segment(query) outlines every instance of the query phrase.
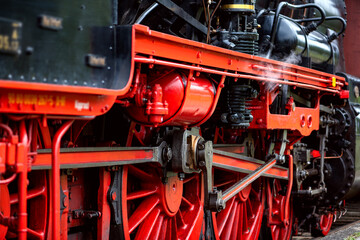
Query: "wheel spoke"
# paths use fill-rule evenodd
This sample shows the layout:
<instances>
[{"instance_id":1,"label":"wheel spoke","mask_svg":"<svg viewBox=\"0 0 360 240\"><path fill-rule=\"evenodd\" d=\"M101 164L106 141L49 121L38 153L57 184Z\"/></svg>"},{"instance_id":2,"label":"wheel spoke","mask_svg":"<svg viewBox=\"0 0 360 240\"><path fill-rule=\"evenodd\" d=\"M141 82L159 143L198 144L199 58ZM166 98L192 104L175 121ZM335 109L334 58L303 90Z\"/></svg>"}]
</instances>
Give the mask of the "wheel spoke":
<instances>
[{"instance_id":1,"label":"wheel spoke","mask_svg":"<svg viewBox=\"0 0 360 240\"><path fill-rule=\"evenodd\" d=\"M227 207L222 211L218 214L217 219L219 235L221 235L223 230L224 230L225 225L227 222L233 208L234 202L235 202L235 198L233 198L229 201L231 201L230 205Z\"/></svg>"},{"instance_id":2,"label":"wheel spoke","mask_svg":"<svg viewBox=\"0 0 360 240\"><path fill-rule=\"evenodd\" d=\"M242 205L243 213L242 213L244 217L243 223L242 234L248 234L249 232L249 221L250 223L248 216L248 211L247 207L245 203L240 204Z\"/></svg>"},{"instance_id":3,"label":"wheel spoke","mask_svg":"<svg viewBox=\"0 0 360 240\"><path fill-rule=\"evenodd\" d=\"M185 184L195 179L196 177L196 175L192 175L191 177L186 178L183 180L183 184Z\"/></svg>"},{"instance_id":4,"label":"wheel spoke","mask_svg":"<svg viewBox=\"0 0 360 240\"><path fill-rule=\"evenodd\" d=\"M249 214L248 218L249 216L249 219L253 219L255 216L253 206L254 208L253 204L256 204L250 200L252 199L248 199L245 204L247 205L247 209Z\"/></svg>"},{"instance_id":5,"label":"wheel spoke","mask_svg":"<svg viewBox=\"0 0 360 240\"><path fill-rule=\"evenodd\" d=\"M231 238L229 239L234 240L236 240L238 237L239 228L241 231L241 221L238 220L242 220L240 218L241 214L240 216L240 209L239 204L235 204L237 205L235 214L235 218L234 222L233 227L231 230Z\"/></svg>"},{"instance_id":6,"label":"wheel spoke","mask_svg":"<svg viewBox=\"0 0 360 240\"><path fill-rule=\"evenodd\" d=\"M150 239L161 239L159 238L161 231L163 225L164 217L164 216L160 214L161 215L159 215L154 228L151 234Z\"/></svg>"},{"instance_id":7,"label":"wheel spoke","mask_svg":"<svg viewBox=\"0 0 360 240\"><path fill-rule=\"evenodd\" d=\"M171 229L170 227L171 235L171 239L177 240L178 238L177 224L176 217L174 217L170 219L171 223Z\"/></svg>"},{"instance_id":8,"label":"wheel spoke","mask_svg":"<svg viewBox=\"0 0 360 240\"><path fill-rule=\"evenodd\" d=\"M156 189L142 190L130 193L127 194L127 200L132 200L145 197L149 196L155 193L156 193L157 189L155 188Z\"/></svg>"},{"instance_id":9,"label":"wheel spoke","mask_svg":"<svg viewBox=\"0 0 360 240\"><path fill-rule=\"evenodd\" d=\"M227 181L215 184L214 187L219 188L230 184L235 183L235 180L229 180Z\"/></svg>"},{"instance_id":10,"label":"wheel spoke","mask_svg":"<svg viewBox=\"0 0 360 240\"><path fill-rule=\"evenodd\" d=\"M36 239L40 239L40 240L44 239L44 235L43 231L42 233L40 233L29 228L27 228L27 238Z\"/></svg>"},{"instance_id":11,"label":"wheel spoke","mask_svg":"<svg viewBox=\"0 0 360 240\"><path fill-rule=\"evenodd\" d=\"M150 236L154 228L154 226L159 216L161 211L159 207L156 207L143 222L140 226L135 239L138 240L145 240L150 239Z\"/></svg>"},{"instance_id":12,"label":"wheel spoke","mask_svg":"<svg viewBox=\"0 0 360 240\"><path fill-rule=\"evenodd\" d=\"M28 200L44 195L44 194L46 190L45 186L41 186L41 187L34 189L32 189L28 190L28 195L27 193L26 199ZM10 204L17 204L18 202L18 194L16 193L10 195Z\"/></svg>"},{"instance_id":13,"label":"wheel spoke","mask_svg":"<svg viewBox=\"0 0 360 240\"><path fill-rule=\"evenodd\" d=\"M158 197L154 196L151 197L143 201L137 208L133 213L129 219L129 223L128 221L129 227L129 233L130 233L147 217L159 202L160 200Z\"/></svg>"},{"instance_id":14,"label":"wheel spoke","mask_svg":"<svg viewBox=\"0 0 360 240\"><path fill-rule=\"evenodd\" d=\"M223 234L220 233L223 239L230 239L230 238L234 225L236 213L238 210L238 204L232 204L236 206L233 206L231 207L232 211L231 209L229 216L227 220L226 227L224 229Z\"/></svg>"},{"instance_id":15,"label":"wheel spoke","mask_svg":"<svg viewBox=\"0 0 360 240\"><path fill-rule=\"evenodd\" d=\"M162 174L162 170L152 166L147 168L146 164L138 166L129 166L123 170L123 190L126 193L123 208L123 216L128 216L124 219L125 239L167 239L171 240L195 238L199 239L201 232L201 226L203 222L203 194L200 190L203 184L199 174L188 174L184 180L180 180L177 175L171 175L166 183L161 181Z\"/></svg>"},{"instance_id":16,"label":"wheel spoke","mask_svg":"<svg viewBox=\"0 0 360 240\"><path fill-rule=\"evenodd\" d=\"M182 197L182 203L180 204L183 204L187 206L189 210L189 211L193 210L195 206L194 207L194 203L193 205L189 200L184 197Z\"/></svg>"},{"instance_id":17,"label":"wheel spoke","mask_svg":"<svg viewBox=\"0 0 360 240\"><path fill-rule=\"evenodd\" d=\"M169 219L165 218L162 225L159 236L158 240L159 239L168 239L166 233L167 235L167 228L169 227L167 227L169 223Z\"/></svg>"},{"instance_id":18,"label":"wheel spoke","mask_svg":"<svg viewBox=\"0 0 360 240\"><path fill-rule=\"evenodd\" d=\"M132 165L129 165L128 168L129 173L137 178L138 178L144 181L144 182L148 182L152 180L153 178L154 177L150 174Z\"/></svg>"},{"instance_id":19,"label":"wheel spoke","mask_svg":"<svg viewBox=\"0 0 360 240\"><path fill-rule=\"evenodd\" d=\"M186 226L186 224L183 216L181 211L178 211L176 215L178 226L181 228L185 228Z\"/></svg>"}]
</instances>

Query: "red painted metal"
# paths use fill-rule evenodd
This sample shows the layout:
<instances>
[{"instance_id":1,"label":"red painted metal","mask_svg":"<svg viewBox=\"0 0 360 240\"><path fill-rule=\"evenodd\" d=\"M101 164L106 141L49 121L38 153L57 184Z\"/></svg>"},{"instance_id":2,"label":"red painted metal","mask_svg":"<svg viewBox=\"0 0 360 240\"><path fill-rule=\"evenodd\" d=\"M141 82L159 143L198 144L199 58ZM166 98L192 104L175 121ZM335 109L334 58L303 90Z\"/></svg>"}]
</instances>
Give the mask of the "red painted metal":
<instances>
[{"instance_id":1,"label":"red painted metal","mask_svg":"<svg viewBox=\"0 0 360 240\"><path fill-rule=\"evenodd\" d=\"M60 239L62 240L66 240L68 239L68 235L69 223L71 219L69 216L70 205L70 201L69 197L70 197L68 181L68 175L66 174L61 174L60 177L61 189L63 192L65 196L62 203L63 209L60 220L61 221L60 232ZM51 217L48 218L52 220L52 213L53 215L54 211L52 208L50 213ZM80 198L83 196L77 195L76 198ZM48 235L49 237L52 235ZM52 232L49 233L52 234Z\"/></svg>"},{"instance_id":2,"label":"red painted metal","mask_svg":"<svg viewBox=\"0 0 360 240\"><path fill-rule=\"evenodd\" d=\"M51 163L52 169L51 174L52 172L51 185L52 188L50 200L52 205L53 212L52 219L52 239L56 240L60 239L60 192L56 189L60 189L60 163L59 159L60 147L61 140L63 136L70 127L74 120L66 121L56 133L53 139L52 150L52 159Z\"/></svg>"},{"instance_id":3,"label":"red painted metal","mask_svg":"<svg viewBox=\"0 0 360 240\"><path fill-rule=\"evenodd\" d=\"M334 93L336 94L340 94L340 87L334 88L336 89L329 88L325 85L320 85L308 83L304 83L299 81L294 81L299 79L292 81L279 80L278 78L265 77L261 76L263 74L258 74L258 76L247 74L240 74L236 72L234 73L223 71L213 69L205 67L195 66L168 61L151 58L139 57L135 57L135 61L141 63L154 64L166 66L176 68L186 69L196 71L213 74L221 75L230 77L237 78L249 79L257 81L269 82L278 84L282 84L315 90L320 90L326 92ZM342 77L337 77L340 78Z\"/></svg>"},{"instance_id":4,"label":"red painted metal","mask_svg":"<svg viewBox=\"0 0 360 240\"><path fill-rule=\"evenodd\" d=\"M265 206L265 192L262 186L262 179L257 180L236 195L228 201L224 210L213 215L214 229L215 235L217 239L238 239L247 240L258 239L261 227L261 224ZM229 187L230 187L245 176L244 174L237 173L229 171L225 171L220 169L214 169L214 187L224 192Z\"/></svg>"},{"instance_id":5,"label":"red painted metal","mask_svg":"<svg viewBox=\"0 0 360 240\"><path fill-rule=\"evenodd\" d=\"M100 240L108 240L109 238L110 230L110 226L111 212L110 207L108 203L107 192L108 194L110 183L111 185L111 177L110 172L105 170L105 168L101 168L99 173L100 185L98 191L98 211L102 212L101 213L101 216L98 220L97 227L97 239ZM116 199L117 195L115 197L114 201Z\"/></svg>"},{"instance_id":6,"label":"red painted metal","mask_svg":"<svg viewBox=\"0 0 360 240\"><path fill-rule=\"evenodd\" d=\"M10 82L14 85L6 86L9 89L3 88L0 91L0 113L35 114L62 115L89 116L94 116L103 114L108 111L115 102L116 96L106 95L93 95L77 93L77 94L59 91L60 87L51 85L42 90L33 88L26 89L23 85L27 86L27 84L19 83L18 84L24 87L21 89L15 88L15 82ZM0 87L2 84L1 79L0 81Z\"/></svg>"},{"instance_id":7,"label":"red painted metal","mask_svg":"<svg viewBox=\"0 0 360 240\"><path fill-rule=\"evenodd\" d=\"M271 230L271 236L273 240L289 240L291 237L292 228L293 220L293 209L290 202L289 208L286 205L287 197L281 194L283 187L279 180L275 179L271 180L268 180L266 185L268 209L269 212L268 217L268 225ZM286 212L288 210L288 219L285 218ZM270 185L270 181L273 183Z\"/></svg>"},{"instance_id":8,"label":"red painted metal","mask_svg":"<svg viewBox=\"0 0 360 240\"><path fill-rule=\"evenodd\" d=\"M132 121L130 125L129 131L126 143L126 147L129 147L134 146L133 143L134 136L138 142L139 142L141 146L146 146L146 144L150 141L151 141L153 127L149 127L142 125L135 123L137 122ZM139 130L136 129L138 128Z\"/></svg>"},{"instance_id":9,"label":"red painted metal","mask_svg":"<svg viewBox=\"0 0 360 240\"><path fill-rule=\"evenodd\" d=\"M344 78L314 70L290 64L241 53L209 45L150 30L147 26L134 25L135 33L135 54L144 54L149 56L175 60L185 62L190 65L192 64L226 70L230 72L241 72L256 75L263 75L263 71L252 67L255 65L261 67L273 68L282 71L281 78L291 82L301 83L306 85L319 87L326 91L325 89L340 90L340 84L334 87L326 82L318 81L318 79L332 80L334 76L339 83L346 84ZM152 64L159 63L159 59L154 62L148 61L147 63ZM240 77L248 78L246 74ZM141 60L136 56L135 61ZM178 67L176 65L171 66ZM289 72L294 72L295 74Z\"/></svg>"},{"instance_id":10,"label":"red painted metal","mask_svg":"<svg viewBox=\"0 0 360 240\"><path fill-rule=\"evenodd\" d=\"M12 174L9 178L2 180L0 180L0 185L4 184L5 185L6 185L13 181L16 177L17 176L15 172L14 174Z\"/></svg>"},{"instance_id":11,"label":"red painted metal","mask_svg":"<svg viewBox=\"0 0 360 240\"><path fill-rule=\"evenodd\" d=\"M155 168L151 168L147 165L142 166L134 165L123 166L122 183L122 211L125 239L194 239L198 240L200 236L203 219L203 201L204 199L202 178L200 174L187 175L184 180L180 180L176 174L169 175L165 184L161 181L161 174L160 169Z\"/></svg>"},{"instance_id":12,"label":"red painted metal","mask_svg":"<svg viewBox=\"0 0 360 240\"><path fill-rule=\"evenodd\" d=\"M269 72L270 74L270 77L273 77L272 73L282 74L279 76L277 77L282 78L282 76L281 75L290 75L295 77L299 77L303 78L320 82L327 83L329 86L333 84L333 83L332 79L327 79L311 76L294 72L288 71L286 71L282 69L276 69L269 67L262 66L256 65L251 66L255 69L257 69L263 71L263 75L269 76ZM336 81L336 85L343 86L344 86L344 82Z\"/></svg>"},{"instance_id":13,"label":"red painted metal","mask_svg":"<svg viewBox=\"0 0 360 240\"><path fill-rule=\"evenodd\" d=\"M6 223L6 219L9 219L10 215L10 198L9 193L8 186L4 184L0 185L0 194L1 198L0 203L0 239L5 239L8 227Z\"/></svg>"},{"instance_id":14,"label":"red painted metal","mask_svg":"<svg viewBox=\"0 0 360 240\"><path fill-rule=\"evenodd\" d=\"M285 225L289 223L290 220L289 220L291 208L290 204L291 198L291 194L293 183L293 157L292 155L288 155L288 184L287 188L285 205L284 220Z\"/></svg>"},{"instance_id":15,"label":"red painted metal","mask_svg":"<svg viewBox=\"0 0 360 240\"><path fill-rule=\"evenodd\" d=\"M263 165L260 163L243 159L233 158L233 157L220 154L215 150L214 149L213 162L213 166L225 169L237 168L247 172L251 172L255 170L259 167ZM288 177L288 170L283 168L280 168L276 166L276 165L269 169L268 169L265 175L269 177L277 177L283 179L287 179Z\"/></svg>"},{"instance_id":16,"label":"red painted metal","mask_svg":"<svg viewBox=\"0 0 360 240\"><path fill-rule=\"evenodd\" d=\"M163 94L163 100L167 105L168 109L168 113L163 117L163 121L158 122L160 126L167 125L171 125L186 126L199 123L207 116L213 103L215 91L211 82L207 79L203 77L189 76L179 73L173 71L169 73L163 73L149 79L148 80L147 85L153 88L157 85L161 86ZM130 105L127 109L128 112L133 119L144 124L150 124L155 122L148 119L148 115L144 109L149 104L138 101L137 105ZM140 96L146 96L146 92L140 89L138 94L140 97L135 96L135 100L136 98L144 99ZM146 87L143 82L143 88Z\"/></svg>"},{"instance_id":17,"label":"red painted metal","mask_svg":"<svg viewBox=\"0 0 360 240\"><path fill-rule=\"evenodd\" d=\"M320 218L319 225L317 230L319 231L319 235L324 236L326 236L329 232L331 228L333 222L334 214L330 212L328 214L324 214L320 216Z\"/></svg>"},{"instance_id":18,"label":"red painted metal","mask_svg":"<svg viewBox=\"0 0 360 240\"><path fill-rule=\"evenodd\" d=\"M282 129L295 130L299 132L302 136L306 136L310 135L312 131L319 129L320 117L320 96L315 94L314 98L315 106L310 108L300 107L295 106L294 108L291 107L286 115L278 114L274 114L270 112L270 106L273 102L276 95L277 87L275 86L271 92L265 85L263 85L259 97L251 102L251 106L257 106L257 108L252 110L252 114L254 119L250 124L249 129Z\"/></svg>"},{"instance_id":19,"label":"red painted metal","mask_svg":"<svg viewBox=\"0 0 360 240\"><path fill-rule=\"evenodd\" d=\"M244 178L245 179L247 179L238 183L236 187L226 190L223 194L223 198L225 202L229 201L235 194L238 191L242 189L245 189L246 187L247 186L257 179L262 175L268 171L270 169L276 164L276 159L274 159L262 165L257 169L249 175Z\"/></svg>"},{"instance_id":20,"label":"red painted metal","mask_svg":"<svg viewBox=\"0 0 360 240\"><path fill-rule=\"evenodd\" d=\"M27 168L28 162L27 155L28 149L27 149L21 153L26 156L17 156L18 164L23 165L19 168L21 169L19 174L18 185L19 198L18 207L18 227L17 229L18 233L18 239L23 240L27 239L27 186L28 182L27 178L28 174L28 166ZM26 146L28 146L28 137L24 119L20 123L20 139L22 143ZM24 160L19 160L21 158Z\"/></svg>"},{"instance_id":21,"label":"red painted metal","mask_svg":"<svg viewBox=\"0 0 360 240\"><path fill-rule=\"evenodd\" d=\"M168 114L168 104L165 100L164 104L162 100L163 96L163 92L161 87L160 84L155 84L154 86L153 84L151 91L148 96L148 100L146 104L146 107L145 114L148 115L148 120L150 123L154 123L156 125L159 123L163 122L163 117Z\"/></svg>"},{"instance_id":22,"label":"red painted metal","mask_svg":"<svg viewBox=\"0 0 360 240\"><path fill-rule=\"evenodd\" d=\"M78 152L61 152L59 155L59 163L61 167L73 168L74 167L84 167L95 166L114 165L124 163L127 161L138 160L137 163L151 162L154 158L154 152L152 148L144 149L146 150L133 148L134 149L126 149L124 148L120 150L118 149L105 148L100 151L92 151L92 147L88 149L84 148ZM33 169L51 169L51 153L39 152L34 163L32 165Z\"/></svg>"}]
</instances>

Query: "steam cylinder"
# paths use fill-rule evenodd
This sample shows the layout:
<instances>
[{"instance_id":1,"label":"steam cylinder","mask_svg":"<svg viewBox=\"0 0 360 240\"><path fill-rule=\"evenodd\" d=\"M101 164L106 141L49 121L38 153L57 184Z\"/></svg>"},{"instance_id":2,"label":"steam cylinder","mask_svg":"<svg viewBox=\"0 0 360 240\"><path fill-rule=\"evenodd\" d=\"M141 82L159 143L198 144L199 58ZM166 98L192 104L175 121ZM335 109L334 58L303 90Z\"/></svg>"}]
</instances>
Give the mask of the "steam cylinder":
<instances>
[{"instance_id":1,"label":"steam cylinder","mask_svg":"<svg viewBox=\"0 0 360 240\"><path fill-rule=\"evenodd\" d=\"M329 63L336 65L339 59L339 49L335 41L329 44L325 35L318 31L314 31L307 35L303 32L301 27L296 23L284 17L280 16L275 41L275 47L273 51L273 55L282 58L292 53L303 56L310 57L312 63L318 64ZM264 42L266 38L271 35L272 28L274 17L274 15L267 15L262 17L258 20L262 27L259 31L260 36L260 42ZM306 56L308 52L309 56Z\"/></svg>"},{"instance_id":2,"label":"steam cylinder","mask_svg":"<svg viewBox=\"0 0 360 240\"><path fill-rule=\"evenodd\" d=\"M205 118L211 109L214 100L215 88L210 80L200 76L198 77L194 77L191 81L187 81L187 75L174 71L167 74L159 76L154 79L149 81L148 85L152 87L156 84L161 84L163 95L163 102L167 101L168 107L168 114L163 117L163 124L169 126L187 126L195 124L199 122ZM132 105L126 109L130 117L136 121L145 124L153 124L148 121L148 117L145 113L144 107L140 106ZM190 82L190 87L186 93L187 83Z\"/></svg>"}]
</instances>

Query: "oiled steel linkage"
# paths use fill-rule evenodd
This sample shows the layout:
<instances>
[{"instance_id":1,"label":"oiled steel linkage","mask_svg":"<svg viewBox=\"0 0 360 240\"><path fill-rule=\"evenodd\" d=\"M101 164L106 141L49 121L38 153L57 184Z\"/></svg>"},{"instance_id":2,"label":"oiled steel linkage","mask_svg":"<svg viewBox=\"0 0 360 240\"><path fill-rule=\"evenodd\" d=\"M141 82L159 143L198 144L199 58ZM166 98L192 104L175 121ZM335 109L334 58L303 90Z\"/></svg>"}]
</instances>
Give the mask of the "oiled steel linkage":
<instances>
[{"instance_id":1,"label":"oiled steel linkage","mask_svg":"<svg viewBox=\"0 0 360 240\"><path fill-rule=\"evenodd\" d=\"M265 173L276 164L277 160L274 158L266 163L250 174L248 175L236 184L234 185L230 188L223 192L223 200L226 202L241 191L246 187Z\"/></svg>"},{"instance_id":2,"label":"oiled steel linkage","mask_svg":"<svg viewBox=\"0 0 360 240\"><path fill-rule=\"evenodd\" d=\"M65 122L56 133L53 139L52 148L52 169L51 174L52 172L51 185L52 189L51 194L51 202L53 211L52 218L52 240L56 240L60 239L60 190L59 192L60 186L60 163L59 159L60 147L61 140L63 136L70 127L75 120L70 120Z\"/></svg>"}]
</instances>

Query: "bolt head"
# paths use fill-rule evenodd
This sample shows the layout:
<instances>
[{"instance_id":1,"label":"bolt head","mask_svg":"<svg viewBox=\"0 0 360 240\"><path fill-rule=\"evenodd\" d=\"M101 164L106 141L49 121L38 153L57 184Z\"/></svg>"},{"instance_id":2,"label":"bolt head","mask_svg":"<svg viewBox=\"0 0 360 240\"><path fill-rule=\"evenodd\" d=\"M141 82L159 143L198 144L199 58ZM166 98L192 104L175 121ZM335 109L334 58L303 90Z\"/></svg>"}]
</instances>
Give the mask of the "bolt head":
<instances>
[{"instance_id":1,"label":"bolt head","mask_svg":"<svg viewBox=\"0 0 360 240\"><path fill-rule=\"evenodd\" d=\"M111 198L114 202L116 200L117 196L116 192L112 192L111 194Z\"/></svg>"}]
</instances>

